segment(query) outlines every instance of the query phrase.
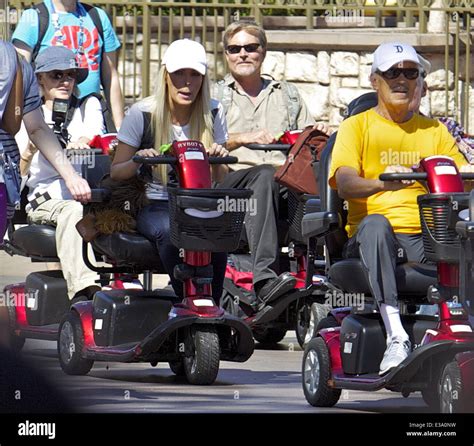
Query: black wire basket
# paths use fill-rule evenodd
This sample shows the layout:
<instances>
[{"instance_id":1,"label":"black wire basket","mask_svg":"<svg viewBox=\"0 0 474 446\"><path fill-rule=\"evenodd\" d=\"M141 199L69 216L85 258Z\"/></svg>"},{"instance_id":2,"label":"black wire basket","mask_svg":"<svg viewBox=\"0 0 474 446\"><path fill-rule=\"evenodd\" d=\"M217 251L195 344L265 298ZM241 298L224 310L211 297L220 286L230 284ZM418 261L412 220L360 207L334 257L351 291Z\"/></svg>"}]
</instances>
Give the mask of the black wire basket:
<instances>
[{"instance_id":1,"label":"black wire basket","mask_svg":"<svg viewBox=\"0 0 474 446\"><path fill-rule=\"evenodd\" d=\"M168 187L169 198L170 232L171 241L177 247L182 249L196 251L227 252L236 250L238 247L246 212L250 208L249 201L252 194L252 190L242 189L184 189L176 187Z\"/></svg>"},{"instance_id":2,"label":"black wire basket","mask_svg":"<svg viewBox=\"0 0 474 446\"><path fill-rule=\"evenodd\" d=\"M289 236L289 240L295 242L305 244L306 242L302 236L301 232L302 232L301 226L304 215L308 213L321 211L321 207L319 202L312 201L310 206L308 206L308 200L313 199L319 199L319 196L299 193L288 190L288 214Z\"/></svg>"},{"instance_id":3,"label":"black wire basket","mask_svg":"<svg viewBox=\"0 0 474 446\"><path fill-rule=\"evenodd\" d=\"M440 193L438 194L428 194L419 196L418 201L425 256L427 260L435 262L442 261L454 263L459 261L459 257L460 241L455 229L456 223L461 220L459 213L469 207L469 194L465 193Z\"/></svg>"}]
</instances>

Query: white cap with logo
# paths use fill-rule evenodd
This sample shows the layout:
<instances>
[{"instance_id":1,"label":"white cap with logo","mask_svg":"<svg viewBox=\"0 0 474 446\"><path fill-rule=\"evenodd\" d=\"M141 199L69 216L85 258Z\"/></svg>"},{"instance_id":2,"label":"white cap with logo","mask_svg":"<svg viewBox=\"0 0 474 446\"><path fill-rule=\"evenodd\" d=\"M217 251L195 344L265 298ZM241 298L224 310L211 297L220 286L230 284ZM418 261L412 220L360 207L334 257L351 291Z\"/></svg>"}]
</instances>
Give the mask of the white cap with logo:
<instances>
[{"instance_id":1,"label":"white cap with logo","mask_svg":"<svg viewBox=\"0 0 474 446\"><path fill-rule=\"evenodd\" d=\"M374 57L371 72L372 73L378 70L382 72L386 71L394 65L404 61L410 61L415 63L422 67L427 74L431 70L431 65L427 60L421 57L411 45L397 42L382 43L375 51L373 54Z\"/></svg>"},{"instance_id":2,"label":"white cap with logo","mask_svg":"<svg viewBox=\"0 0 474 446\"><path fill-rule=\"evenodd\" d=\"M207 61L205 49L200 43L189 39L180 39L171 43L164 55L162 61L162 65L165 65L168 73L172 73L181 69L192 69L198 72L202 75L206 75Z\"/></svg>"}]
</instances>

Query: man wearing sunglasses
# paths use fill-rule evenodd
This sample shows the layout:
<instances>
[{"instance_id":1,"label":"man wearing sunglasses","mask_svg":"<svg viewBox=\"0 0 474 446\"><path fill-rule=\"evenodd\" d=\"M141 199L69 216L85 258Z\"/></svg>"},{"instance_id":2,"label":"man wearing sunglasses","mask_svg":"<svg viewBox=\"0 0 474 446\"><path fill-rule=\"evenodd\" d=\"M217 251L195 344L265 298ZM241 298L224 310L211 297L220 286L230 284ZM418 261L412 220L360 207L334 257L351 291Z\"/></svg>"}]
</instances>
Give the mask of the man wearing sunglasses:
<instances>
[{"instance_id":1,"label":"man wearing sunglasses","mask_svg":"<svg viewBox=\"0 0 474 446\"><path fill-rule=\"evenodd\" d=\"M372 87L377 91L378 103L374 108L349 118L342 123L339 129L332 154L329 183L348 204L348 223L346 227L349 237L345 250L345 257L361 257L368 276L372 295L378 304L387 333L387 348L380 366L381 375L398 366L409 354L411 347L408 335L402 325L398 306L395 274L396 264L408 261L425 262L417 201L417 196L427 192L420 183L411 181L385 182L379 180L379 175L384 172L412 172L411 166L416 164L423 158L434 155L444 155L452 157L463 172L472 170L456 147L455 141L444 126L439 122L419 114L413 105L420 91L421 77L425 76L424 61L411 46L395 42L382 44L376 49L370 77Z\"/></svg>"},{"instance_id":2,"label":"man wearing sunglasses","mask_svg":"<svg viewBox=\"0 0 474 446\"><path fill-rule=\"evenodd\" d=\"M222 103L226 115L229 137L227 147L239 160L239 164L230 165L231 171L224 179L219 187L230 187L249 188L253 190L253 198L257 204L257 211L246 216L246 234L252 256L254 289L261 302L268 303L276 299L294 287L295 279L288 272L278 276L271 267L278 259L277 213L279 188L273 179L275 168L281 166L285 160L285 155L278 151L267 152L251 150L242 146L251 143L267 144L276 142L277 135L286 130L302 129L315 124L295 86L263 77L261 71L267 48L267 42L264 30L253 21L237 21L228 26L223 37L223 43L226 59L230 72L223 81L217 83L213 96Z\"/></svg>"}]
</instances>

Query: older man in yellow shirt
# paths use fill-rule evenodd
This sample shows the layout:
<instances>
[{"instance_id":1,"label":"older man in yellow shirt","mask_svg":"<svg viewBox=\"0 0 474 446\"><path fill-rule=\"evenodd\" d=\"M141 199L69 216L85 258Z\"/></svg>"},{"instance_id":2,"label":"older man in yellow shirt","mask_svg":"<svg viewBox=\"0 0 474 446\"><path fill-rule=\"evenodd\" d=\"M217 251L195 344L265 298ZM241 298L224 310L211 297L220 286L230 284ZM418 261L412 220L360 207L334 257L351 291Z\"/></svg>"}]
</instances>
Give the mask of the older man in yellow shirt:
<instances>
[{"instance_id":1,"label":"older man in yellow shirt","mask_svg":"<svg viewBox=\"0 0 474 446\"><path fill-rule=\"evenodd\" d=\"M462 170L471 170L463 156L458 152L455 141L443 124L414 112L411 106L420 76L425 76L423 63L414 48L403 43L383 43L375 51L370 80L378 95L378 103L376 107L346 120L340 126L332 155L329 183L348 203L348 223L346 229L350 238L345 248L345 257L360 257L367 272L372 293L379 305L380 311L387 333L387 347L380 368L380 374L384 374L401 363L409 354L411 347L408 335L402 326L398 305L395 273L396 263L406 261L424 262L424 255L417 201L417 196L427 192L420 183L406 181L398 182L385 182L378 179L382 172L407 172L424 157L435 155L451 156Z\"/></svg>"}]
</instances>

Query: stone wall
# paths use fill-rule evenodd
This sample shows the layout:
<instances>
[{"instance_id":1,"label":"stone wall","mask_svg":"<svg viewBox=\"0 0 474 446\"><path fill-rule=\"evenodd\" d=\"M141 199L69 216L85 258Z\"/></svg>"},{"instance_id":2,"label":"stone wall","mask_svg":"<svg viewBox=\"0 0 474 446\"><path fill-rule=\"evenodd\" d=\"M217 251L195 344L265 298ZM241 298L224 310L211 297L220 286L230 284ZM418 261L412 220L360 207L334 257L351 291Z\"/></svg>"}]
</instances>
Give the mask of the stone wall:
<instances>
[{"instance_id":1,"label":"stone wall","mask_svg":"<svg viewBox=\"0 0 474 446\"><path fill-rule=\"evenodd\" d=\"M327 122L333 128L337 128L343 118L343 114L349 102L364 93L372 91L369 80L370 69L372 61L372 52L364 51L332 51L322 50L308 51L290 49L285 51L268 51L263 67L263 72L277 79L290 81L297 86L305 100L315 120ZM422 102L421 110L425 114L436 117L445 116L446 105L445 100L446 96L445 89L446 76L444 54L421 52L432 62L432 70L426 79L429 90ZM141 85L141 62L143 53L142 36L138 35L136 40L128 42L125 65L120 61L119 68L123 85L125 81L125 94L129 102L133 101L132 97L140 97L142 92ZM465 101L462 80L458 84L458 105L456 109L454 98L454 73L448 70L449 94L448 112L450 116L462 120L462 116L456 116L456 110L462 110ZM159 67L159 62L168 45L158 45L157 40L152 40L150 45L150 83L152 91ZM225 74L225 67L220 53L216 62L214 53L208 52L210 78L222 78ZM474 134L474 80L470 86L470 104L469 131ZM461 78L465 72L465 58L461 57L459 67ZM474 69L471 69L471 79L474 79ZM454 62L450 60L450 67ZM134 48L129 47L133 44Z\"/></svg>"}]
</instances>

